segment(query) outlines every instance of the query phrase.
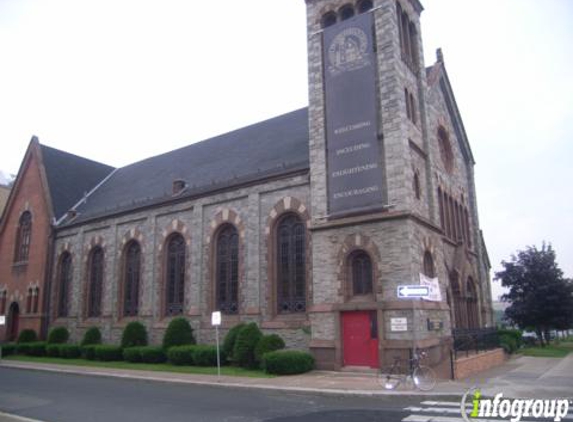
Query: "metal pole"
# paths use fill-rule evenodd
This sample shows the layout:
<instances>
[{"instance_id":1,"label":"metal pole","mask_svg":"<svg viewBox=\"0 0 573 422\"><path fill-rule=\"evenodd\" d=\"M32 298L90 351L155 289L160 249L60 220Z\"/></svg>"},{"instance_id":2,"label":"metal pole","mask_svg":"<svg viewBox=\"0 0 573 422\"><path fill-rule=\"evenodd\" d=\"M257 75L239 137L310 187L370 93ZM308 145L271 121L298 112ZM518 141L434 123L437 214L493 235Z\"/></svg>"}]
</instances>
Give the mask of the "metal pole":
<instances>
[{"instance_id":1,"label":"metal pole","mask_svg":"<svg viewBox=\"0 0 573 422\"><path fill-rule=\"evenodd\" d=\"M412 337L413 347L412 358L415 359L416 357L416 326L415 321L416 299L412 297Z\"/></svg>"},{"instance_id":2,"label":"metal pole","mask_svg":"<svg viewBox=\"0 0 573 422\"><path fill-rule=\"evenodd\" d=\"M218 378L218 382L220 382L221 371L220 370L220 357L219 338L219 334L218 325L216 325L216 340L217 356L217 360Z\"/></svg>"}]
</instances>

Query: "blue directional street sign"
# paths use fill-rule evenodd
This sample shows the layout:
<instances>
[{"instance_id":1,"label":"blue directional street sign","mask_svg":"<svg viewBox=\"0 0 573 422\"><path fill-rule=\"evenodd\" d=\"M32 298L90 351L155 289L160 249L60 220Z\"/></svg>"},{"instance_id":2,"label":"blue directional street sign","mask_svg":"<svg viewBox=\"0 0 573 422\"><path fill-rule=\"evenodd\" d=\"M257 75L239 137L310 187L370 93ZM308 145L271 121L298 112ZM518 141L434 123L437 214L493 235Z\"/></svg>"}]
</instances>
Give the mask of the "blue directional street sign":
<instances>
[{"instance_id":1,"label":"blue directional street sign","mask_svg":"<svg viewBox=\"0 0 573 422\"><path fill-rule=\"evenodd\" d=\"M428 286L418 285L401 285L397 287L397 294L398 298L423 298L429 296L430 292Z\"/></svg>"}]
</instances>

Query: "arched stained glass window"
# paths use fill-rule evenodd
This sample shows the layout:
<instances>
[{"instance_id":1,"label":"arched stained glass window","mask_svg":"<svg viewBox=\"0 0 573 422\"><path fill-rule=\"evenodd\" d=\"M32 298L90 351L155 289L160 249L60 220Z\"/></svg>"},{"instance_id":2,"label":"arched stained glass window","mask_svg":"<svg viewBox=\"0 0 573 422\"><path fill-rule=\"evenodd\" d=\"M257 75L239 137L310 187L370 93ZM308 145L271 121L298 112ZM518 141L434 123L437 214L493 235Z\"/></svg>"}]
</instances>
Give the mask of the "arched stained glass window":
<instances>
[{"instance_id":1,"label":"arched stained glass window","mask_svg":"<svg viewBox=\"0 0 573 422\"><path fill-rule=\"evenodd\" d=\"M28 261L30 246L31 237L32 221L32 217L30 211L25 211L21 216L19 221L14 260L15 258L15 262L23 262Z\"/></svg>"},{"instance_id":2,"label":"arched stained glass window","mask_svg":"<svg viewBox=\"0 0 573 422\"><path fill-rule=\"evenodd\" d=\"M276 229L277 251L276 257L277 259L277 309L278 313L292 313L305 312L306 308L306 230L305 225L301 219L295 214L288 214L279 221Z\"/></svg>"},{"instance_id":3,"label":"arched stained glass window","mask_svg":"<svg viewBox=\"0 0 573 422\"><path fill-rule=\"evenodd\" d=\"M217 236L216 259L216 306L219 311L226 314L235 314L239 313L238 292L239 266L239 236L236 228L230 224L224 226L219 232Z\"/></svg>"},{"instance_id":4,"label":"arched stained glass window","mask_svg":"<svg viewBox=\"0 0 573 422\"><path fill-rule=\"evenodd\" d=\"M184 238L179 234L174 234L169 239L167 243L166 283L166 307L165 311L167 316L179 315L183 313L184 303L185 264L186 258L186 247Z\"/></svg>"},{"instance_id":5,"label":"arched stained glass window","mask_svg":"<svg viewBox=\"0 0 573 422\"><path fill-rule=\"evenodd\" d=\"M69 293L71 285L72 275L72 258L70 253L64 252L60 260L58 280L59 285L58 286L58 317L67 317L69 313Z\"/></svg>"},{"instance_id":6,"label":"arched stained glass window","mask_svg":"<svg viewBox=\"0 0 573 422\"><path fill-rule=\"evenodd\" d=\"M104 261L104 252L101 247L97 246L92 251L90 255L89 274L88 310L87 315L89 317L101 317L103 283Z\"/></svg>"},{"instance_id":7,"label":"arched stained glass window","mask_svg":"<svg viewBox=\"0 0 573 422\"><path fill-rule=\"evenodd\" d=\"M136 316L138 313L140 276L141 258L141 249L139 243L135 241L130 241L126 247L124 253L124 268L123 313L124 316Z\"/></svg>"},{"instance_id":8,"label":"arched stained glass window","mask_svg":"<svg viewBox=\"0 0 573 422\"><path fill-rule=\"evenodd\" d=\"M371 294L373 291L373 287L372 264L370 256L364 251L360 250L351 254L349 258L350 264L352 284L352 291L353 295L360 295Z\"/></svg>"}]
</instances>

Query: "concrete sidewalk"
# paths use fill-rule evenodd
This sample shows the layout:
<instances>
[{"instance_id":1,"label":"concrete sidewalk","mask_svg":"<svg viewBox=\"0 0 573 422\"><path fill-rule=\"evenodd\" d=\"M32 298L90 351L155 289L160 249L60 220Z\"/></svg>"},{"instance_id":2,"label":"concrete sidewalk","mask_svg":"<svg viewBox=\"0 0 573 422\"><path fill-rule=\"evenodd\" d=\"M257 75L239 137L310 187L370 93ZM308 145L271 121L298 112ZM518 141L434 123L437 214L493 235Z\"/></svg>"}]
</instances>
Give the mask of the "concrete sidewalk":
<instances>
[{"instance_id":1,"label":"concrete sidewalk","mask_svg":"<svg viewBox=\"0 0 573 422\"><path fill-rule=\"evenodd\" d=\"M539 358L519 356L511 359L503 365L466 380L458 381L440 380L431 392L421 392L407 385L401 387L396 391L388 391L381 387L374 373L361 373L318 371L300 375L271 378L253 378L226 376L217 377L212 375L186 374L88 367L54 364L44 364L2 360L0 367L28 369L87 375L126 378L150 381L196 384L234 388L268 389L325 394L364 395L368 396L385 395L448 396L460 396L473 387L479 387L485 396L503 393L504 397L549 398L563 397L573 398L573 353L565 358Z\"/></svg>"}]
</instances>

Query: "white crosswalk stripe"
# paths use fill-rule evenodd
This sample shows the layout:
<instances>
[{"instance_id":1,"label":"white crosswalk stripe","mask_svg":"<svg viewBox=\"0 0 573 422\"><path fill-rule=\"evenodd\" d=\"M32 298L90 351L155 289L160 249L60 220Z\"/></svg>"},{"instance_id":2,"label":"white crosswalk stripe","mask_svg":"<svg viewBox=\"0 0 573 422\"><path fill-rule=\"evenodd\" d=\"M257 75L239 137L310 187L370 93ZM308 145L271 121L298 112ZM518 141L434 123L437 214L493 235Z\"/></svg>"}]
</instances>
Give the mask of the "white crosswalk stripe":
<instances>
[{"instance_id":1,"label":"white crosswalk stripe","mask_svg":"<svg viewBox=\"0 0 573 422\"><path fill-rule=\"evenodd\" d=\"M403 419L402 422L465 422L461 415L460 402L440 401L422 401L419 406L410 406L403 409L411 414ZM476 422L497 422L508 421L512 418L510 417L504 419L500 418L495 419L487 418L471 418ZM534 419L521 419L520 422L531 422L551 420L546 418ZM564 417L563 420L573 420L573 409L570 409L569 414ZM473 405L466 402L466 410L469 412Z\"/></svg>"}]
</instances>

